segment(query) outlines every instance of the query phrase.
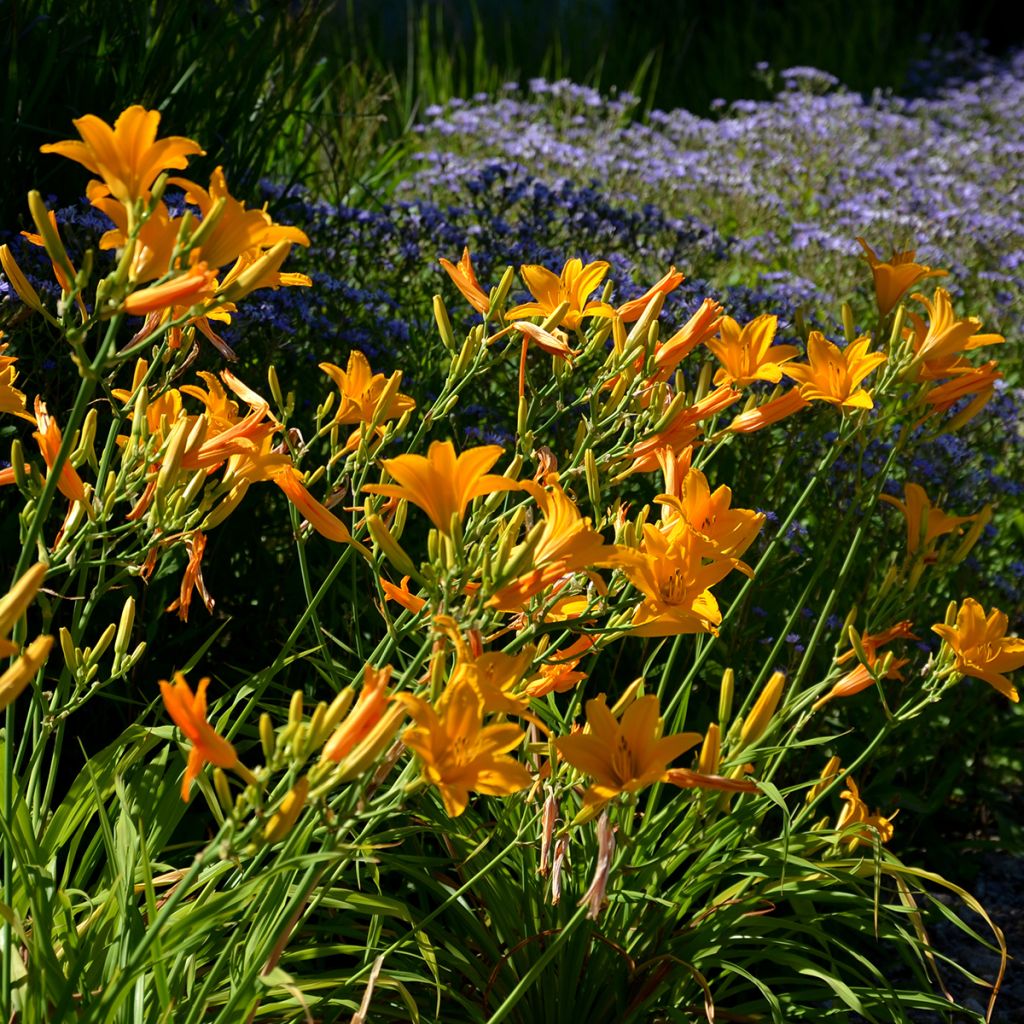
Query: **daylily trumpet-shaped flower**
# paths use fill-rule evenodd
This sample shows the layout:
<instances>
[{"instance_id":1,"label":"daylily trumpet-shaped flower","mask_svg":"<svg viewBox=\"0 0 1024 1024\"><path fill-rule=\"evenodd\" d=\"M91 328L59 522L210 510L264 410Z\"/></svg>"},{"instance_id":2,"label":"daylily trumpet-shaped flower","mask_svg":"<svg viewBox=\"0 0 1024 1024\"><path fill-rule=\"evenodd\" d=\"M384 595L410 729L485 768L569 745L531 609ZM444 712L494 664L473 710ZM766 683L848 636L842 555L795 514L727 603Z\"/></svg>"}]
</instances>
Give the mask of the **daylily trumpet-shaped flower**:
<instances>
[{"instance_id":1,"label":"daylily trumpet-shaped flower","mask_svg":"<svg viewBox=\"0 0 1024 1024\"><path fill-rule=\"evenodd\" d=\"M485 317L489 313L490 300L479 284L472 265L469 247L464 247L463 253L457 265L453 265L450 261L444 258L440 258L439 262L457 288L475 310Z\"/></svg>"},{"instance_id":2,"label":"daylily trumpet-shaped flower","mask_svg":"<svg viewBox=\"0 0 1024 1024\"><path fill-rule=\"evenodd\" d=\"M532 481L524 481L520 486L534 498L543 515L543 527L530 552L530 571L505 584L490 597L486 605L505 611L520 610L527 601L567 574L602 563L615 553L614 547L607 546L601 534L592 528L590 518L584 518L558 482L557 475L551 474L546 488Z\"/></svg>"},{"instance_id":3,"label":"daylily trumpet-shaped flower","mask_svg":"<svg viewBox=\"0 0 1024 1024\"><path fill-rule=\"evenodd\" d=\"M483 726L483 699L468 680L457 681L447 689L442 713L421 698L408 694L396 694L417 724L403 733L403 742L422 762L425 778L439 789L447 812L452 817L460 815L466 808L470 791L499 796L509 795L528 787L532 781L528 769L506 754L524 740L526 733L511 723Z\"/></svg>"},{"instance_id":4,"label":"daylily trumpet-shaped flower","mask_svg":"<svg viewBox=\"0 0 1024 1024\"><path fill-rule=\"evenodd\" d=\"M986 617L983 607L972 598L966 598L958 611L954 625L936 624L931 630L941 636L955 656L955 669L963 675L981 679L988 683L1014 703L1019 701L1018 691L1005 674L1024 666L1024 638L1006 636L1008 624L1007 615L994 607Z\"/></svg>"},{"instance_id":5,"label":"daylily trumpet-shaped flower","mask_svg":"<svg viewBox=\"0 0 1024 1024\"><path fill-rule=\"evenodd\" d=\"M162 679L159 684L166 709L173 720L192 744L181 790L182 799L188 802L191 785L207 762L222 768L237 769L241 766L232 744L218 733L206 720L207 706L206 691L210 681L208 677L201 678L194 695L182 673L176 672L172 683Z\"/></svg>"},{"instance_id":6,"label":"daylily trumpet-shaped flower","mask_svg":"<svg viewBox=\"0 0 1024 1024\"><path fill-rule=\"evenodd\" d=\"M807 408L810 403L802 394L800 388L796 386L760 406L756 406L734 417L727 429L734 433L751 433L778 422Z\"/></svg>"},{"instance_id":7,"label":"daylily trumpet-shaped flower","mask_svg":"<svg viewBox=\"0 0 1024 1024\"><path fill-rule=\"evenodd\" d=\"M62 433L56 422L48 413L45 403L36 395L35 404L35 418L38 429L33 435L47 466L51 471L55 464L63 441ZM69 461L65 460L60 469L58 480L58 489L72 502L81 502L91 516L92 513L84 483Z\"/></svg>"},{"instance_id":8,"label":"daylily trumpet-shaped flower","mask_svg":"<svg viewBox=\"0 0 1024 1024\"><path fill-rule=\"evenodd\" d=\"M322 753L322 759L340 762L352 752L357 745L364 741L381 719L391 698L386 691L393 670L390 665L378 670L367 664L364 669L362 686L355 705L325 744Z\"/></svg>"},{"instance_id":9,"label":"daylily trumpet-shaped flower","mask_svg":"<svg viewBox=\"0 0 1024 1024\"><path fill-rule=\"evenodd\" d=\"M416 406L415 400L397 391L402 375L398 370L390 378L381 373L374 374L366 357L359 351L351 350L345 371L330 362L319 363L319 367L332 379L339 389L339 407L332 420L339 424L377 423L376 432L383 435L385 421L398 418ZM345 447L346 451L356 448L359 443L360 434L358 429L351 434Z\"/></svg>"},{"instance_id":10,"label":"daylily trumpet-shaped flower","mask_svg":"<svg viewBox=\"0 0 1024 1024\"><path fill-rule=\"evenodd\" d=\"M949 294L944 288L937 288L932 300L921 294L911 296L923 304L928 312L928 325L912 311L909 315L914 329L906 332L911 338L915 352L914 365L919 367L918 374L922 379L931 380L970 372L974 367L960 358L963 352L988 345L1004 343L1004 337L997 334L979 334L983 322L975 317L956 318Z\"/></svg>"},{"instance_id":11,"label":"daylily trumpet-shaped flower","mask_svg":"<svg viewBox=\"0 0 1024 1024\"><path fill-rule=\"evenodd\" d=\"M559 276L539 265L525 265L521 267L521 275L535 301L519 305L507 311L507 319L535 316L548 317L565 301L570 306L559 324L572 330L578 329L584 317L611 317L615 315L615 309L606 303L598 301L587 302L587 298L599 285L609 270L609 263L602 261L596 261L585 266L579 258L567 260Z\"/></svg>"},{"instance_id":12,"label":"daylily trumpet-shaped flower","mask_svg":"<svg viewBox=\"0 0 1024 1024\"><path fill-rule=\"evenodd\" d=\"M387 600L392 600L413 613L417 613L427 604L427 600L411 593L408 586L411 576L405 575L398 586L380 576L379 581Z\"/></svg>"},{"instance_id":13,"label":"daylily trumpet-shaped flower","mask_svg":"<svg viewBox=\"0 0 1024 1024\"><path fill-rule=\"evenodd\" d=\"M112 127L95 115L87 115L73 121L82 141L70 140L41 146L41 152L61 155L80 163L88 170L102 178L110 192L117 200L127 205L147 196L152 185L161 172L168 169L184 169L190 156L204 154L198 144L184 137L172 136L157 140L156 136L161 114L157 111L148 111L137 104L124 109Z\"/></svg>"},{"instance_id":14,"label":"daylily trumpet-shaped flower","mask_svg":"<svg viewBox=\"0 0 1024 1024\"><path fill-rule=\"evenodd\" d=\"M823 401L848 409L872 409L873 403L867 391L858 387L864 378L888 359L883 352L867 353L871 340L870 336L861 337L841 350L817 331L811 331L807 341L809 364L786 363L783 372L799 383L801 395L808 401Z\"/></svg>"},{"instance_id":15,"label":"daylily trumpet-shaped flower","mask_svg":"<svg viewBox=\"0 0 1024 1024\"><path fill-rule=\"evenodd\" d=\"M722 364L712 380L716 386L727 384L744 386L760 380L778 384L782 376L782 364L799 356L799 350L793 345L772 345L779 321L776 315L762 314L741 328L737 321L727 316L722 318L719 325L720 338L708 340L706 344Z\"/></svg>"},{"instance_id":16,"label":"daylily trumpet-shaped flower","mask_svg":"<svg viewBox=\"0 0 1024 1024\"><path fill-rule=\"evenodd\" d=\"M875 634L866 634L860 638L860 644L866 658L866 662L859 664L836 682L833 687L812 706L812 711L817 710L832 700L856 695L874 684L874 677L872 671L879 660L878 653L881 648L896 639L918 639L911 631L912 623L907 619L887 629ZM891 660L884 678L902 680L901 668L908 663L909 659L900 658ZM852 649L836 659L836 664L840 665L856 656L856 650Z\"/></svg>"},{"instance_id":17,"label":"daylily trumpet-shaped flower","mask_svg":"<svg viewBox=\"0 0 1024 1024\"><path fill-rule=\"evenodd\" d=\"M8 345L0 343L0 413L8 413L34 423L36 419L26 411L26 395L14 386L18 376L18 372L15 366L16 357L4 355ZM4 332L0 332L1 339Z\"/></svg>"},{"instance_id":18,"label":"daylily trumpet-shaped flower","mask_svg":"<svg viewBox=\"0 0 1024 1024\"><path fill-rule=\"evenodd\" d=\"M664 778L670 762L702 741L699 733L684 733L662 736L664 725L657 696L648 694L631 703L618 721L608 708L604 694L586 703L587 730L573 732L555 740L558 752L569 764L592 777L595 783L584 793L584 807L597 809L621 792L636 792Z\"/></svg>"},{"instance_id":19,"label":"daylily trumpet-shaped flower","mask_svg":"<svg viewBox=\"0 0 1024 1024\"><path fill-rule=\"evenodd\" d=\"M651 383L669 381L681 361L700 344L705 343L715 334L721 322L722 306L712 298L706 298L698 309L680 329L666 341L657 343L654 358L655 372L651 379Z\"/></svg>"},{"instance_id":20,"label":"daylily trumpet-shaped flower","mask_svg":"<svg viewBox=\"0 0 1024 1024\"><path fill-rule=\"evenodd\" d=\"M398 483L363 486L365 492L408 500L425 511L438 530L445 534L451 532L453 517L461 519L470 501L477 497L497 491L518 490L521 485L513 480L487 472L504 452L500 446L488 445L466 450L457 456L451 441L435 442L429 446L428 455L406 454L382 461L383 468Z\"/></svg>"},{"instance_id":21,"label":"daylily trumpet-shaped flower","mask_svg":"<svg viewBox=\"0 0 1024 1024\"><path fill-rule=\"evenodd\" d=\"M702 556L700 540L686 521L679 520L664 530L645 523L642 547L636 550L620 548L614 561L634 587L646 596L632 615L632 633L641 636L666 636L717 631L722 618L717 602L710 589L734 569L744 565L736 559L720 557L706 563Z\"/></svg>"},{"instance_id":22,"label":"daylily trumpet-shaped flower","mask_svg":"<svg viewBox=\"0 0 1024 1024\"><path fill-rule=\"evenodd\" d=\"M721 485L712 494L706 476L698 469L690 468L679 485L678 493L662 495L657 499L663 506L663 520L669 523L677 516L685 520L706 544L706 553L709 557L722 556L740 557L753 541L763 525L765 518L764 514L745 509L731 508L732 491L728 486Z\"/></svg>"},{"instance_id":23,"label":"daylily trumpet-shaped flower","mask_svg":"<svg viewBox=\"0 0 1024 1024\"><path fill-rule=\"evenodd\" d=\"M619 318L625 323L630 323L639 319L653 298L657 295L666 295L680 285L684 279L684 275L676 271L674 264L665 275L642 295L621 305L616 311Z\"/></svg>"},{"instance_id":24,"label":"daylily trumpet-shaped flower","mask_svg":"<svg viewBox=\"0 0 1024 1024\"><path fill-rule=\"evenodd\" d=\"M896 305L901 297L915 284L928 277L946 276L947 271L939 269L933 270L927 266L914 262L916 249L894 254L888 262L880 260L863 238L858 237L857 240L864 250L874 278L877 304L881 316L886 317Z\"/></svg>"},{"instance_id":25,"label":"daylily trumpet-shaped flower","mask_svg":"<svg viewBox=\"0 0 1024 1024\"><path fill-rule=\"evenodd\" d=\"M941 508L932 505L924 489L916 483L906 483L904 487L904 502L884 493L879 498L899 509L905 517L907 528L907 553L912 556L923 547L925 561L934 560L933 552L939 537L957 530L963 524L974 521L979 515L963 516L948 515Z\"/></svg>"},{"instance_id":26,"label":"daylily trumpet-shaped flower","mask_svg":"<svg viewBox=\"0 0 1024 1024\"><path fill-rule=\"evenodd\" d=\"M993 395L995 382L1003 378L1003 374L996 369L997 365L996 361L990 361L980 366L970 368L945 382L927 390L924 397L926 403L937 413L943 413L962 399L971 395L975 396L965 409L957 413L955 419L960 424L965 423L979 412ZM953 429L952 425L946 429Z\"/></svg>"},{"instance_id":27,"label":"daylily trumpet-shaped flower","mask_svg":"<svg viewBox=\"0 0 1024 1024\"><path fill-rule=\"evenodd\" d=\"M891 839L894 833L892 820L898 812L893 812L888 816L883 816L877 808L873 814L870 813L867 805L860 796L858 788L852 777L847 776L846 781L847 789L840 794L845 803L836 824L837 831L852 826L866 826L876 830L880 842L885 843ZM866 841L862 829L858 829L858 834L853 835L848 841L848 848L851 852L860 844Z\"/></svg>"}]
</instances>

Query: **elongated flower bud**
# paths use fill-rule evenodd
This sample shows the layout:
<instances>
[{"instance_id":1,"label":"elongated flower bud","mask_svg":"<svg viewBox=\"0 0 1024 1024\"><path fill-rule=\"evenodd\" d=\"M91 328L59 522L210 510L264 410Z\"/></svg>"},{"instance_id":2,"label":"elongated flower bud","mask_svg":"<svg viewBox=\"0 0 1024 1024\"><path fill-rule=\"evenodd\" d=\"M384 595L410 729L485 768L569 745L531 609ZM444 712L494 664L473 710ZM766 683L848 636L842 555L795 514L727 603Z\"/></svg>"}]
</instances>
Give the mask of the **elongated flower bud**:
<instances>
[{"instance_id":1,"label":"elongated flower bud","mask_svg":"<svg viewBox=\"0 0 1024 1024\"><path fill-rule=\"evenodd\" d=\"M43 312L43 307L38 294L27 279L14 258L8 245L0 245L0 265L14 290L23 303L35 311L41 313Z\"/></svg>"},{"instance_id":2,"label":"elongated flower bud","mask_svg":"<svg viewBox=\"0 0 1024 1024\"><path fill-rule=\"evenodd\" d=\"M284 838L290 831L294 825L305 804L309 789L309 781L308 776L303 776L283 799L277 812L270 818L265 826L263 837L265 842L274 843Z\"/></svg>"},{"instance_id":3,"label":"elongated flower bud","mask_svg":"<svg viewBox=\"0 0 1024 1024\"><path fill-rule=\"evenodd\" d=\"M52 636L44 635L37 638L29 644L25 651L0 678L0 712L17 698L48 657L53 643Z\"/></svg>"},{"instance_id":4,"label":"elongated flower bud","mask_svg":"<svg viewBox=\"0 0 1024 1024\"><path fill-rule=\"evenodd\" d=\"M774 672L743 724L740 735L740 744L741 748L755 743L764 735L779 704L785 687L786 678L783 672Z\"/></svg>"}]
</instances>

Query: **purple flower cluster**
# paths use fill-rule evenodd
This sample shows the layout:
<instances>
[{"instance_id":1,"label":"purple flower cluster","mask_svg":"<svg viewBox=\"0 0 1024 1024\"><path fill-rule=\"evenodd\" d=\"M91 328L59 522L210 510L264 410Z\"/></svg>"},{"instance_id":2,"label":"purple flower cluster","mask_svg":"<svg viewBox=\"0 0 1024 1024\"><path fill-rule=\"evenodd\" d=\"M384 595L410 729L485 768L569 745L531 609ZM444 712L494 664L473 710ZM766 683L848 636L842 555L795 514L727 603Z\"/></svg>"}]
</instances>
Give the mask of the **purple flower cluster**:
<instances>
[{"instance_id":1,"label":"purple flower cluster","mask_svg":"<svg viewBox=\"0 0 1024 1024\"><path fill-rule=\"evenodd\" d=\"M526 167L535 179L583 183L639 210L655 207L664 221L698 219L726 243L717 260L690 262L684 245L673 259L687 272L706 277L712 287L740 284L759 291L781 292L794 303L831 306L858 292L866 301L870 282L854 238L863 235L882 254L904 247L916 248L922 261L950 270L953 294L969 296L969 312L982 314L990 329L1013 333L1024 323L1024 216L1019 168L1024 157L1024 52L1000 61L979 59L970 80L959 79L914 100L878 93L866 97L844 90L831 76L812 68L793 68L780 74L782 87L773 101L736 101L716 120L683 111L652 111L645 124L628 119L627 103L566 82L535 84L528 93L437 108L422 128L421 170L403 183L402 194L458 202L481 167L497 162Z\"/></svg>"}]
</instances>

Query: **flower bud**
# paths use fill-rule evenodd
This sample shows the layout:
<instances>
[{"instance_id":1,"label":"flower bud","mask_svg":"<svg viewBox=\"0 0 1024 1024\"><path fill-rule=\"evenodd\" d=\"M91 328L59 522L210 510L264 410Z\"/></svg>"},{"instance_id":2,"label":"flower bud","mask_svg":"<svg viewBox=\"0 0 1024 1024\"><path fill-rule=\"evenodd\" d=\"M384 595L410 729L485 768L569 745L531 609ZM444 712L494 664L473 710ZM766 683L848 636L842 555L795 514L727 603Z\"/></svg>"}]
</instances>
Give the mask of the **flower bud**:
<instances>
[{"instance_id":1,"label":"flower bud","mask_svg":"<svg viewBox=\"0 0 1024 1024\"><path fill-rule=\"evenodd\" d=\"M766 732L783 694L786 680L785 674L781 672L774 672L768 681L750 713L744 721L740 733L740 747L746 747L757 742Z\"/></svg>"},{"instance_id":2,"label":"flower bud","mask_svg":"<svg viewBox=\"0 0 1024 1024\"><path fill-rule=\"evenodd\" d=\"M440 295L434 295L433 300L433 311L441 339L446 349L450 352L456 352L456 343L451 323L445 306Z\"/></svg>"},{"instance_id":3,"label":"flower bud","mask_svg":"<svg viewBox=\"0 0 1024 1024\"><path fill-rule=\"evenodd\" d=\"M294 825L305 804L309 788L309 781L308 776L303 776L283 799L277 812L269 819L264 828L263 838L266 843L273 843L285 838Z\"/></svg>"}]
</instances>

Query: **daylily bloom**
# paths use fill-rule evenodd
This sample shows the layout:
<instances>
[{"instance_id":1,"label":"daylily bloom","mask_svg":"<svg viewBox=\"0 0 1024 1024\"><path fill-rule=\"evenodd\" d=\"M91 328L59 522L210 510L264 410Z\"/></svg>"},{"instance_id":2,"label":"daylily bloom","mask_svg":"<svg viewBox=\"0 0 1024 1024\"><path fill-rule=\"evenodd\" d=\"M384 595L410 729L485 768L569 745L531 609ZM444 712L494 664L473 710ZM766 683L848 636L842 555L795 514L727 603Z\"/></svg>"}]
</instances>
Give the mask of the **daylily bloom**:
<instances>
[{"instance_id":1,"label":"daylily bloom","mask_svg":"<svg viewBox=\"0 0 1024 1024\"><path fill-rule=\"evenodd\" d=\"M720 339L709 339L706 344L722 364L712 380L716 386L727 384L744 386L760 380L778 384L782 376L781 365L799 356L799 350L793 345L772 345L779 321L776 315L762 314L741 328L737 321L727 316L722 318L719 324Z\"/></svg>"},{"instance_id":2,"label":"daylily bloom","mask_svg":"<svg viewBox=\"0 0 1024 1024\"><path fill-rule=\"evenodd\" d=\"M499 796L509 795L528 787L533 782L527 769L506 754L525 740L525 733L513 724L483 725L483 699L467 679L449 685L441 715L423 699L410 694L396 694L417 724L404 732L403 741L420 759L426 779L439 789L447 812L452 817L460 815L466 808L470 791Z\"/></svg>"},{"instance_id":3,"label":"daylily bloom","mask_svg":"<svg viewBox=\"0 0 1024 1024\"><path fill-rule=\"evenodd\" d=\"M651 383L669 381L681 361L701 343L706 343L715 333L721 322L722 306L716 301L707 297L698 309L680 329L666 341L657 343L654 358L655 372L651 379Z\"/></svg>"},{"instance_id":4,"label":"daylily bloom","mask_svg":"<svg viewBox=\"0 0 1024 1024\"><path fill-rule=\"evenodd\" d=\"M942 384L930 388L924 395L925 402L937 413L943 413L962 399L971 395L975 396L965 409L954 417L962 424L981 411L993 394L995 382L1004 376L997 370L995 361L989 361L981 366L973 367Z\"/></svg>"},{"instance_id":5,"label":"daylily bloom","mask_svg":"<svg viewBox=\"0 0 1024 1024\"><path fill-rule=\"evenodd\" d=\"M44 563L37 563L20 576L9 592L0 599L0 657L7 657L18 653L19 647L9 639L10 632L34 599L45 578L47 567Z\"/></svg>"},{"instance_id":6,"label":"daylily bloom","mask_svg":"<svg viewBox=\"0 0 1024 1024\"><path fill-rule=\"evenodd\" d=\"M681 516L707 545L707 554L711 557L718 555L740 557L753 541L763 525L765 516L752 510L731 507L732 491L727 485L721 485L712 494L706 476L698 469L690 468L679 483L677 493L662 495L656 500L663 504L663 520L670 524L675 516Z\"/></svg>"},{"instance_id":7,"label":"daylily bloom","mask_svg":"<svg viewBox=\"0 0 1024 1024\"><path fill-rule=\"evenodd\" d=\"M470 501L477 497L497 491L518 490L521 485L513 480L487 472L504 452L500 446L488 445L466 450L457 456L451 441L435 442L429 446L428 455L406 454L382 461L383 468L398 483L363 486L363 491L411 501L425 511L438 530L447 535L451 531L453 518L461 519Z\"/></svg>"},{"instance_id":8,"label":"daylily bloom","mask_svg":"<svg viewBox=\"0 0 1024 1024\"><path fill-rule=\"evenodd\" d=\"M387 600L392 600L413 613L417 613L428 603L425 599L411 593L408 586L411 576L405 575L397 586L382 577L378 578Z\"/></svg>"},{"instance_id":9,"label":"daylily bloom","mask_svg":"<svg viewBox=\"0 0 1024 1024\"><path fill-rule=\"evenodd\" d=\"M906 332L911 338L915 352L914 365L919 367L918 375L923 379L936 379L968 372L974 367L959 358L963 352L988 345L1004 343L1004 337L997 334L979 334L983 322L975 317L956 318L949 294L944 288L937 288L931 301L921 293L911 296L923 304L928 312L928 325L913 312L909 313L914 330Z\"/></svg>"},{"instance_id":10,"label":"daylily bloom","mask_svg":"<svg viewBox=\"0 0 1024 1024\"><path fill-rule=\"evenodd\" d=\"M615 549L606 545L603 536L592 528L590 518L584 518L558 482L554 473L545 488L532 481L524 481L520 486L534 498L543 515L543 523L539 538L531 542L530 571L505 584L490 597L486 605L505 611L520 610L528 600L567 574L598 564L613 554Z\"/></svg>"},{"instance_id":11,"label":"daylily bloom","mask_svg":"<svg viewBox=\"0 0 1024 1024\"><path fill-rule=\"evenodd\" d=\"M210 681L208 677L201 678L194 695L182 673L176 672L172 683L162 679L159 684L166 709L173 720L192 744L181 788L182 799L187 802L192 782L200 773L204 765L209 762L221 768L237 769L241 767L235 749L232 744L218 733L206 720L207 706L206 691Z\"/></svg>"},{"instance_id":12,"label":"daylily bloom","mask_svg":"<svg viewBox=\"0 0 1024 1024\"><path fill-rule=\"evenodd\" d=\"M955 669L963 675L984 680L1014 703L1019 701L1018 691L1005 674L1024 666L1024 639L1005 635L1008 625L1007 615L995 608L986 616L983 607L974 599L966 598L958 610L954 626L939 624L932 626L932 631L940 635L955 655Z\"/></svg>"},{"instance_id":13,"label":"daylily bloom","mask_svg":"<svg viewBox=\"0 0 1024 1024\"><path fill-rule=\"evenodd\" d=\"M663 531L650 524L644 524L642 547L637 550L620 548L614 561L634 587L645 595L645 599L634 611L631 622L633 634L641 636L663 636L708 632L714 633L722 618L717 602L710 589L735 568L743 566L737 559L721 557L708 562L702 558L695 533L685 521L679 521Z\"/></svg>"},{"instance_id":14,"label":"daylily bloom","mask_svg":"<svg viewBox=\"0 0 1024 1024\"><path fill-rule=\"evenodd\" d=\"M453 265L450 261L444 258L440 258L439 262L457 288L477 312L484 316L488 314L490 306L490 300L479 284L472 265L469 247L464 247L463 253L457 265Z\"/></svg>"},{"instance_id":15,"label":"daylily bloom","mask_svg":"<svg viewBox=\"0 0 1024 1024\"><path fill-rule=\"evenodd\" d=\"M655 284L640 296L621 305L616 311L619 318L625 323L632 323L640 318L653 298L657 295L666 295L677 287L684 279L684 275L676 271L674 264L665 275Z\"/></svg>"},{"instance_id":16,"label":"daylily bloom","mask_svg":"<svg viewBox=\"0 0 1024 1024\"><path fill-rule=\"evenodd\" d=\"M916 483L906 483L904 487L904 502L883 493L879 499L899 509L905 517L907 528L907 553L912 556L923 547L925 561L934 560L932 553L940 536L957 531L962 524L975 520L978 514L967 516L953 516L946 513L940 508L932 505L924 489Z\"/></svg>"},{"instance_id":17,"label":"daylily bloom","mask_svg":"<svg viewBox=\"0 0 1024 1024\"><path fill-rule=\"evenodd\" d=\"M377 669L367 664L364 669L362 687L355 705L324 746L321 759L339 762L349 755L357 745L364 741L382 717L391 698L386 689L393 671L390 665Z\"/></svg>"},{"instance_id":18,"label":"daylily bloom","mask_svg":"<svg viewBox=\"0 0 1024 1024\"><path fill-rule=\"evenodd\" d=\"M359 351L351 350L345 371L335 364L327 362L320 363L319 367L332 379L339 389L339 405L332 421L344 425L376 422L378 431L383 433L382 422L398 418L416 406L415 400L397 391L402 375L398 370L388 378L382 373L374 374L366 357ZM359 439L358 429L350 437L345 449L357 447Z\"/></svg>"},{"instance_id":19,"label":"daylily bloom","mask_svg":"<svg viewBox=\"0 0 1024 1024\"><path fill-rule=\"evenodd\" d=\"M877 832L880 842L886 843L893 837L894 830L891 822L898 812L892 812L888 817L884 816L876 808L874 815L870 813L867 805L860 796L858 788L852 777L846 776L847 789L839 795L846 803L839 816L836 826L838 831L851 826L868 826ZM865 842L862 829L858 829L859 834L853 835L848 841L848 848L851 852L861 843Z\"/></svg>"},{"instance_id":20,"label":"daylily bloom","mask_svg":"<svg viewBox=\"0 0 1024 1024\"><path fill-rule=\"evenodd\" d=\"M133 315L145 316L175 306L190 309L204 299L213 295L216 289L216 273L207 268L205 263L200 262L192 266L185 272L164 283L133 291L124 298L120 308L123 312Z\"/></svg>"},{"instance_id":21,"label":"daylily bloom","mask_svg":"<svg viewBox=\"0 0 1024 1024\"><path fill-rule=\"evenodd\" d=\"M859 387L862 380L887 359L883 352L867 353L872 339L868 336L861 337L841 350L817 331L811 331L807 341L809 364L786 363L783 372L799 383L801 395L808 401L818 400L837 405L845 409L872 409L873 403L869 392Z\"/></svg>"},{"instance_id":22,"label":"daylily bloom","mask_svg":"<svg viewBox=\"0 0 1024 1024\"><path fill-rule=\"evenodd\" d=\"M26 411L26 395L14 386L18 376L18 372L15 366L16 357L4 355L8 345L0 343L0 413L8 413L34 423L36 419ZM0 331L0 339L4 333Z\"/></svg>"},{"instance_id":23,"label":"daylily bloom","mask_svg":"<svg viewBox=\"0 0 1024 1024\"><path fill-rule=\"evenodd\" d=\"M521 275L535 301L519 305L507 311L508 320L530 316L549 317L564 301L570 305L560 324L571 330L578 330L584 317L611 317L615 315L615 309L606 303L598 301L587 302L587 298L599 285L609 270L609 263L602 261L596 261L585 266L579 258L567 260L559 277L540 265L525 265L521 267Z\"/></svg>"},{"instance_id":24,"label":"daylily bloom","mask_svg":"<svg viewBox=\"0 0 1024 1024\"><path fill-rule=\"evenodd\" d=\"M617 721L607 706L604 694L586 703L587 730L574 732L554 740L559 753L568 763L596 780L584 795L584 808L598 808L621 792L636 792L662 779L668 770L668 764L701 741L699 733L684 733L662 736L664 725L657 696L650 694L633 701Z\"/></svg>"},{"instance_id":25,"label":"daylily bloom","mask_svg":"<svg viewBox=\"0 0 1024 1024\"><path fill-rule=\"evenodd\" d=\"M866 634L860 638L860 643L867 660L840 678L828 692L813 704L812 712L834 699L856 695L874 684L874 677L871 671L878 661L878 653L881 648L897 638L918 639L911 631L912 623L908 620L904 620L886 630L873 634ZM908 663L909 659L900 658L891 660L885 675L887 679L902 680L901 668ZM836 665L842 664L856 656L856 651L852 649L836 659Z\"/></svg>"},{"instance_id":26,"label":"daylily bloom","mask_svg":"<svg viewBox=\"0 0 1024 1024\"><path fill-rule=\"evenodd\" d=\"M553 692L566 692L588 677L587 673L575 669L583 657L592 650L596 643L594 636L582 635L566 648L545 654L545 663L538 668L536 677L524 687L523 693L531 699L541 697Z\"/></svg>"},{"instance_id":27,"label":"daylily bloom","mask_svg":"<svg viewBox=\"0 0 1024 1024\"><path fill-rule=\"evenodd\" d=\"M36 395L35 404L35 418L38 429L33 435L47 466L51 471L56 462L62 443L62 433L56 422L48 413L45 403ZM61 466L58 481L58 489L71 501L81 502L91 517L92 513L84 483L67 458Z\"/></svg>"},{"instance_id":28,"label":"daylily bloom","mask_svg":"<svg viewBox=\"0 0 1024 1024\"><path fill-rule=\"evenodd\" d=\"M269 248L283 240L309 246L309 238L298 228L275 224L263 209L246 210L245 204L230 195L222 167L217 167L210 176L209 191L187 179L171 177L167 182L185 189L185 200L199 207L203 220L210 217L223 199L223 205L217 213L215 223L202 240L199 257L213 267L222 267L234 261L244 252Z\"/></svg>"},{"instance_id":29,"label":"daylily bloom","mask_svg":"<svg viewBox=\"0 0 1024 1024\"><path fill-rule=\"evenodd\" d=\"M863 238L858 237L857 240L863 248L874 277L877 303L880 314L884 317L889 314L906 291L920 281L928 277L946 276L947 271L939 269L933 271L930 267L914 262L916 249L894 254L888 262L880 260Z\"/></svg>"},{"instance_id":30,"label":"daylily bloom","mask_svg":"<svg viewBox=\"0 0 1024 1024\"><path fill-rule=\"evenodd\" d=\"M166 169L184 169L190 156L203 155L204 151L192 140L175 135L156 141L156 134L161 114L157 111L148 111L136 104L125 109L112 126L93 114L72 121L83 141L71 140L41 146L41 152L62 155L79 163L102 179L113 196L127 206L146 196L159 174Z\"/></svg>"},{"instance_id":31,"label":"daylily bloom","mask_svg":"<svg viewBox=\"0 0 1024 1024\"><path fill-rule=\"evenodd\" d=\"M728 431L735 433L751 433L778 422L808 407L810 403L802 394L799 387L794 387L789 390L761 405L739 414L729 424Z\"/></svg>"}]
</instances>

